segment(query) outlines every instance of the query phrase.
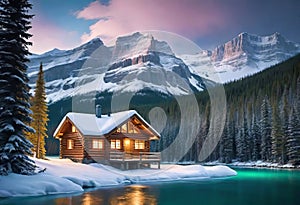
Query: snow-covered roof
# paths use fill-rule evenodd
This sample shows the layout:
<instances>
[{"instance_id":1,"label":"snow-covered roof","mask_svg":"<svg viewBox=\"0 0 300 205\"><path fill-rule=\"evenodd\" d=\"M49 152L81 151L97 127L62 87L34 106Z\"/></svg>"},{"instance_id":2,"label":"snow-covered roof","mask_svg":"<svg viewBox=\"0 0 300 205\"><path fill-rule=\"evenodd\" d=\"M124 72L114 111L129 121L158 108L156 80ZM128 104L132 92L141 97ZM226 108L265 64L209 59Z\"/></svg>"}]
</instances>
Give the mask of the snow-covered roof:
<instances>
[{"instance_id":1,"label":"snow-covered roof","mask_svg":"<svg viewBox=\"0 0 300 205\"><path fill-rule=\"evenodd\" d=\"M70 112L66 114L66 115L62 120L57 128L54 133L54 138L58 134L60 130L66 119L69 119L83 135L92 136L99 136L107 134L113 130L115 128L119 126L127 120L135 115L145 124L146 124L153 133L155 135L160 137L160 134L149 124L134 110L129 110L111 114L110 116L106 115L101 115L101 118L97 118L94 114L90 114Z\"/></svg>"}]
</instances>

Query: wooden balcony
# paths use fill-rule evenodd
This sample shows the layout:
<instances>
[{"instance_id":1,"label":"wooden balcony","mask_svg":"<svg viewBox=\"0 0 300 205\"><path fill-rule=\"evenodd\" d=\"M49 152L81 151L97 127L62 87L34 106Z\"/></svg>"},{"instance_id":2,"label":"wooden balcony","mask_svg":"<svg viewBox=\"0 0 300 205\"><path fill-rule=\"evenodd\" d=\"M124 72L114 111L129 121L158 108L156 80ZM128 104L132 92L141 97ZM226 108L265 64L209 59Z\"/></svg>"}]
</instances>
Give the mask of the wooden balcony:
<instances>
[{"instance_id":1,"label":"wooden balcony","mask_svg":"<svg viewBox=\"0 0 300 205\"><path fill-rule=\"evenodd\" d=\"M158 165L158 169L160 169L160 164L161 156L160 152L140 152L136 153L124 152L110 152L110 156L109 160L112 162L116 162L121 164L121 168L124 169L129 169L129 164L137 164L137 168L141 168L141 166L146 164L149 165L153 163L157 164Z\"/></svg>"}]
</instances>

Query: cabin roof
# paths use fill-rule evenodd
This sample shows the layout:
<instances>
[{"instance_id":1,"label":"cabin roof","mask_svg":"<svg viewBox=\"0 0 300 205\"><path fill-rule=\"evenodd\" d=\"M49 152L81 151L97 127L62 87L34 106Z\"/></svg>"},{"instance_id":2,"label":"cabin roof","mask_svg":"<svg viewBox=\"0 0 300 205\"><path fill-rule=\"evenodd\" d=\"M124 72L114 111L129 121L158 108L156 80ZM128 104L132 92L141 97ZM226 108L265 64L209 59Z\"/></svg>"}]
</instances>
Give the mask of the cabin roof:
<instances>
[{"instance_id":1,"label":"cabin roof","mask_svg":"<svg viewBox=\"0 0 300 205\"><path fill-rule=\"evenodd\" d=\"M129 111L124 111L111 114L110 116L106 115L101 115L101 118L98 118L93 114L78 113L72 112L67 113L60 123L56 129L54 133L55 138L58 134L61 128L66 120L69 119L83 135L89 136L99 136L104 135L109 133L114 129L129 119L134 116L137 116L143 123L147 125L149 129L153 132L153 134L159 137L160 137L160 134L146 121L134 110L127 110Z\"/></svg>"}]
</instances>

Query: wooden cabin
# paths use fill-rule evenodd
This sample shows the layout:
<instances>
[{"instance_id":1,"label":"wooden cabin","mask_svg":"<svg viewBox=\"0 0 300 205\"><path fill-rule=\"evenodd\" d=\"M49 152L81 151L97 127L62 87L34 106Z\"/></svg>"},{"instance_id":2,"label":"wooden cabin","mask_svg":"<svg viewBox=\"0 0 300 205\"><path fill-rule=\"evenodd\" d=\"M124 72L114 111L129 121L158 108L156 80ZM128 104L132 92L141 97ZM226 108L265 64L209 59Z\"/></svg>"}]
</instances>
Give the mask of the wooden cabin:
<instances>
[{"instance_id":1,"label":"wooden cabin","mask_svg":"<svg viewBox=\"0 0 300 205\"><path fill-rule=\"evenodd\" d=\"M74 161L87 163L92 162L97 162L119 167L123 169L135 168L139 168L142 166L149 166L154 163L160 168L160 153L154 152L150 152L150 142L153 140L159 140L160 134L150 125L134 110L125 111L106 115L101 115L101 109L96 107L96 114L87 114L70 112L64 117L57 128L54 133L54 137L60 140L60 158L69 158Z\"/></svg>"}]
</instances>

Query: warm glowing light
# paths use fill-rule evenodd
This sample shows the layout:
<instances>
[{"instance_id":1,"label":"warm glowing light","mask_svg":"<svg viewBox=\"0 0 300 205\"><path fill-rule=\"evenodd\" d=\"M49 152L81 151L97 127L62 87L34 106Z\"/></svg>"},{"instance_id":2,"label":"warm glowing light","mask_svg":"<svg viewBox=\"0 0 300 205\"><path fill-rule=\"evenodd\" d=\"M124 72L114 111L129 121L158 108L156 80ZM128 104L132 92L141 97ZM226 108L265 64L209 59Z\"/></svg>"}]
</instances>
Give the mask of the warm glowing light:
<instances>
[{"instance_id":1,"label":"warm glowing light","mask_svg":"<svg viewBox=\"0 0 300 205\"><path fill-rule=\"evenodd\" d=\"M76 128L73 124L72 126L72 131L73 133L76 132Z\"/></svg>"},{"instance_id":2,"label":"warm glowing light","mask_svg":"<svg viewBox=\"0 0 300 205\"><path fill-rule=\"evenodd\" d=\"M67 149L74 149L74 140L70 139L67 139Z\"/></svg>"},{"instance_id":3,"label":"warm glowing light","mask_svg":"<svg viewBox=\"0 0 300 205\"><path fill-rule=\"evenodd\" d=\"M135 149L145 149L145 141L141 140L135 140Z\"/></svg>"},{"instance_id":4,"label":"warm glowing light","mask_svg":"<svg viewBox=\"0 0 300 205\"><path fill-rule=\"evenodd\" d=\"M112 139L111 141L110 139L111 149L121 149L121 140Z\"/></svg>"},{"instance_id":5,"label":"warm glowing light","mask_svg":"<svg viewBox=\"0 0 300 205\"><path fill-rule=\"evenodd\" d=\"M111 198L110 203L111 204L126 205L124 204L137 205L145 205L143 204L156 205L157 203L157 201L155 197L147 192L148 187L147 186L139 185L131 185L126 188L126 194Z\"/></svg>"},{"instance_id":6,"label":"warm glowing light","mask_svg":"<svg viewBox=\"0 0 300 205\"><path fill-rule=\"evenodd\" d=\"M124 142L124 146L129 146L130 144L130 139L125 139Z\"/></svg>"}]
</instances>

